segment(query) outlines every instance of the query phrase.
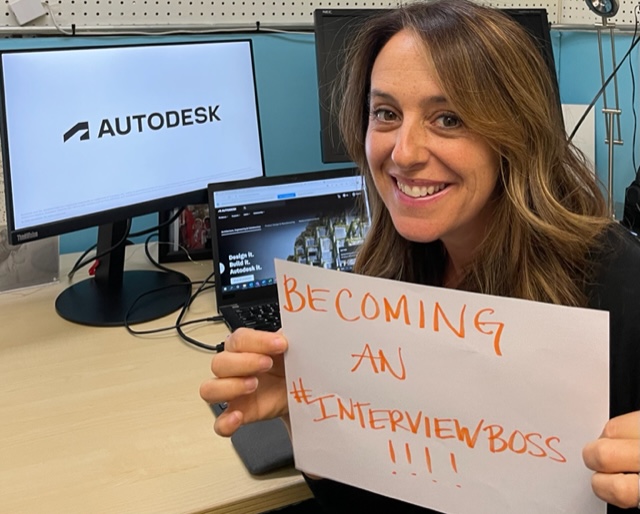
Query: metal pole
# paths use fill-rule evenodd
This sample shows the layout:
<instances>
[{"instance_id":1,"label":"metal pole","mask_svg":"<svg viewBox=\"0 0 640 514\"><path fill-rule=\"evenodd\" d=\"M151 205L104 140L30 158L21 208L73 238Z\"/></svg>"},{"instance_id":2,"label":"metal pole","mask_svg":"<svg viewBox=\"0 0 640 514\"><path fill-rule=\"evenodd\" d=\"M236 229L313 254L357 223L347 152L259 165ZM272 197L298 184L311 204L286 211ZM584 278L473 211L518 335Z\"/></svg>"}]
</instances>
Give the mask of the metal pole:
<instances>
[{"instance_id":1,"label":"metal pole","mask_svg":"<svg viewBox=\"0 0 640 514\"><path fill-rule=\"evenodd\" d=\"M604 108L603 112L608 120L608 139L607 143L608 145L608 179L607 184L608 196L607 204L608 202L609 215L615 220L615 210L613 190L613 181L614 171L613 167L614 159L614 147L615 143L613 134L614 130L614 122L613 117L620 114L620 109L610 109Z\"/></svg>"},{"instance_id":2,"label":"metal pole","mask_svg":"<svg viewBox=\"0 0 640 514\"><path fill-rule=\"evenodd\" d=\"M615 49L615 42L614 29L615 25L613 23L607 22L610 30L610 38L611 54L612 70L616 69L617 63ZM617 77L617 73L613 76L614 88L614 95L615 109L618 110L620 109L619 105L619 94ZM616 116L617 128L617 137L614 138L614 142L618 144L622 144L621 137L621 120L619 115ZM613 115L610 120L613 121Z\"/></svg>"},{"instance_id":3,"label":"metal pole","mask_svg":"<svg viewBox=\"0 0 640 514\"><path fill-rule=\"evenodd\" d=\"M602 111L605 115L606 143L608 147L607 188L607 203L609 214L615 220L615 204L613 191L614 185L614 144L623 144L621 136L619 98L618 91L617 76L614 75L613 79L614 95L614 100L615 104L614 108L609 108L606 91L603 91L603 107ZM612 65L612 69L616 69L616 58L615 51L614 30L615 24L608 22L607 17L602 17L601 25L597 24L598 45L600 64L600 68L602 84L605 84L605 78L602 35L602 29L608 26L610 39ZM615 137L614 123L617 121L618 138Z\"/></svg>"},{"instance_id":4,"label":"metal pole","mask_svg":"<svg viewBox=\"0 0 640 514\"><path fill-rule=\"evenodd\" d=\"M596 24L597 30L597 35L599 58L601 79L601 83L604 84L605 80L606 80L604 66L603 48L602 35L602 29L606 24L606 18L602 18L602 27L598 24ZM603 101L603 105L604 109L608 109L607 93L606 89L602 92ZM609 135L609 117L605 116L605 133Z\"/></svg>"}]
</instances>

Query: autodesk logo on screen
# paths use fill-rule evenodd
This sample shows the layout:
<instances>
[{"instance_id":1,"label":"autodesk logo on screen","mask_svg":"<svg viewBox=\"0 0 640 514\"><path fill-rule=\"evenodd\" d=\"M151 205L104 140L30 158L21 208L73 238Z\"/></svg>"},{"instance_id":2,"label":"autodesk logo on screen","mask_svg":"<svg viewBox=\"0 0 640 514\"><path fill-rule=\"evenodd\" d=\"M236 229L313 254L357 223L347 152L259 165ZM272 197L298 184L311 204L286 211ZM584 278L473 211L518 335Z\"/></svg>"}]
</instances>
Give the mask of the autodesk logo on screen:
<instances>
[{"instance_id":1,"label":"autodesk logo on screen","mask_svg":"<svg viewBox=\"0 0 640 514\"><path fill-rule=\"evenodd\" d=\"M87 121L77 123L63 135L63 141L65 142L78 133L81 132L79 139L84 141L89 139L89 125Z\"/></svg>"},{"instance_id":2,"label":"autodesk logo on screen","mask_svg":"<svg viewBox=\"0 0 640 514\"><path fill-rule=\"evenodd\" d=\"M159 112L148 114L136 114L113 118L105 118L100 121L96 138L124 136L134 133L141 133L148 130L155 131L184 126L222 121L217 112L220 106L216 105L167 111L163 113ZM85 141L90 139L89 121L83 121L75 124L63 134L63 143L79 134L79 140Z\"/></svg>"}]
</instances>

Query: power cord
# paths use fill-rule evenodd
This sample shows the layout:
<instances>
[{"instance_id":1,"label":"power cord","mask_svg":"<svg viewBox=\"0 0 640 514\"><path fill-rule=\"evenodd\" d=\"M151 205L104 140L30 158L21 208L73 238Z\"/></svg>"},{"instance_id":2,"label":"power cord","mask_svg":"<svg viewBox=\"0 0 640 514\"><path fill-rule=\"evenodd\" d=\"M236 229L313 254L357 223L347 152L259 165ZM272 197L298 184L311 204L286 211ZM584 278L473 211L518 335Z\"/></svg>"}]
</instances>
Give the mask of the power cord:
<instances>
[{"instance_id":1,"label":"power cord","mask_svg":"<svg viewBox=\"0 0 640 514\"><path fill-rule=\"evenodd\" d=\"M614 69L609 76L604 82L601 87L585 110L583 114L576 124L569 137L569 141L572 140L585 119L607 87L631 53L640 41L639 37L637 36L638 21L636 17L636 29L632 38L632 42L629 48L621 60Z\"/></svg>"},{"instance_id":2,"label":"power cord","mask_svg":"<svg viewBox=\"0 0 640 514\"><path fill-rule=\"evenodd\" d=\"M129 236L129 231L131 227L131 220L128 218L126 229L123 236L119 241L109 248L91 258L85 258L89 253L97 247L97 243L90 247L81 255L68 273L67 276L70 281L78 270L90 264L98 262L104 256L108 255L123 244L125 244Z\"/></svg>"},{"instance_id":3,"label":"power cord","mask_svg":"<svg viewBox=\"0 0 640 514\"><path fill-rule=\"evenodd\" d=\"M635 103L636 92L635 90L636 86L635 75L633 64L633 60L629 59L629 69L631 81L631 106L633 118L632 152L632 159L633 169L640 171L638 168L636 158L636 147L637 125L637 115ZM632 37L632 40L636 38L638 31L639 20L638 17L638 11L640 8L640 2L634 9L634 17L635 21L634 30Z\"/></svg>"},{"instance_id":4,"label":"power cord","mask_svg":"<svg viewBox=\"0 0 640 514\"><path fill-rule=\"evenodd\" d=\"M197 340L185 334L182 328L188 326L200 323L220 323L224 321L223 317L218 315L199 319L182 321L189 307L198 294L207 289L200 287L185 303L182 308L174 325L152 329L138 330L132 328L128 321L128 313L125 317L124 326L130 334L137 336L156 334L172 330L177 331L181 338L187 343L207 351L220 352L224 350L224 342L214 345L210 345ZM143 297L149 294L167 289L166 287L147 292L134 301L129 311L133 310L136 303ZM198 284L205 285L208 279L202 281L197 281L189 283L192 285Z\"/></svg>"},{"instance_id":5,"label":"power cord","mask_svg":"<svg viewBox=\"0 0 640 514\"><path fill-rule=\"evenodd\" d=\"M625 201L623 214L623 218L621 224L635 235L640 234L640 168L636 168L635 151L637 121L635 107L633 104L635 97L635 77L633 73L633 65L630 60L632 87L632 100L634 120L633 143L633 164L636 175L631 183L625 190ZM569 141L571 141L595 104L631 53L640 41L640 37L638 37L638 11L640 4L634 8L635 18L635 25L631 43L627 51L609 76L604 82L602 86L585 110L583 114L576 124L569 137Z\"/></svg>"},{"instance_id":6,"label":"power cord","mask_svg":"<svg viewBox=\"0 0 640 514\"><path fill-rule=\"evenodd\" d=\"M637 117L635 107L635 77L634 75L632 61L630 60L630 67L632 86L632 108L634 123L632 146L632 161L635 172L635 176L631 183L625 190L625 199L621 224L637 237L640 232L640 167L638 167L636 159L636 149ZM640 3L634 9L635 25L633 38L637 37L639 20L638 19L638 11L640 8Z\"/></svg>"},{"instance_id":7,"label":"power cord","mask_svg":"<svg viewBox=\"0 0 640 514\"><path fill-rule=\"evenodd\" d=\"M186 342L192 345L205 350L219 352L224 351L224 341L214 346L203 343L187 335L181 328L187 323L182 321L193 301L201 292L207 289L206 285L212 288L213 284L210 280L214 273L212 272L201 284L200 286L182 308L178 316L176 324L176 330L179 336ZM224 318L221 316L213 316L213 322L223 322Z\"/></svg>"},{"instance_id":8,"label":"power cord","mask_svg":"<svg viewBox=\"0 0 640 514\"><path fill-rule=\"evenodd\" d=\"M189 308L199 294L211 288L214 284L211 279L214 275L213 271L202 281L191 282L190 285L200 284L197 290L186 300L179 313L175 324L171 326L153 329L143 330L134 330L128 322L129 314L134 308L140 299L150 294L167 289L167 287L182 287L184 284L169 286L148 291L138 297L132 304L125 315L124 325L128 332L135 336L155 334L171 330L175 330L183 341L198 348L209 351L219 352L224 350L224 342L214 345L210 345L197 340L189 336L183 331L183 327L200 323L220 323L224 321L223 317L219 315L187 321L183 321ZM172 273L176 273L175 271L162 265L155 260L151 254L149 248L149 242L157 234L152 234L145 240L145 253L150 262L156 267L161 270Z\"/></svg>"},{"instance_id":9,"label":"power cord","mask_svg":"<svg viewBox=\"0 0 640 514\"><path fill-rule=\"evenodd\" d=\"M123 244L126 244L129 238L138 237L152 232L156 232L164 227L172 224L179 216L183 209L178 209L169 219L153 227L134 233L129 233L131 226L131 219L127 219L127 227L124 236L114 245L102 252L90 258L85 257L98 246L95 244L88 248L76 261L67 275L69 279L72 279L75 273L80 269L90 264L95 263L118 248Z\"/></svg>"}]
</instances>

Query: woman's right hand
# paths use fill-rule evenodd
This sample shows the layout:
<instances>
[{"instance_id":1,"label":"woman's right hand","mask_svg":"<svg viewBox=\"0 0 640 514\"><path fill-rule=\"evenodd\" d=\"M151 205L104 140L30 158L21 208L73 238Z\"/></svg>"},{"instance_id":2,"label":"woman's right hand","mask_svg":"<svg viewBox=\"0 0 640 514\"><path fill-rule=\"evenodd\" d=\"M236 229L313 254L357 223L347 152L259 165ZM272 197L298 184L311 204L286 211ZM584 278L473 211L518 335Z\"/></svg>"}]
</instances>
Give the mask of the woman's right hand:
<instances>
[{"instance_id":1,"label":"woman's right hand","mask_svg":"<svg viewBox=\"0 0 640 514\"><path fill-rule=\"evenodd\" d=\"M217 354L212 358L211 367L214 377L203 382L200 387L200 396L210 404L227 402L228 406L215 420L214 431L221 436L230 436L242 425L256 421L288 415L288 409L283 355L287 348L287 342L281 332L273 333L244 328L239 328L226 338L224 351Z\"/></svg>"}]
</instances>

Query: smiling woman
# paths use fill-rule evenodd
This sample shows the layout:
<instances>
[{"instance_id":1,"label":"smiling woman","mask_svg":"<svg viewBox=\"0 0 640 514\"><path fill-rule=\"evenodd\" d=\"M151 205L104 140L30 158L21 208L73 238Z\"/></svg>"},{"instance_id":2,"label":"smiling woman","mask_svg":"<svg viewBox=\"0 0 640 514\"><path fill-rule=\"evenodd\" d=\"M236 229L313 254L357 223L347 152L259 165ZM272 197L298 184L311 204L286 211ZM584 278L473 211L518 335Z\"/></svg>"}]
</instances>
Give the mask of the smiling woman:
<instances>
[{"instance_id":1,"label":"smiling woman","mask_svg":"<svg viewBox=\"0 0 640 514\"><path fill-rule=\"evenodd\" d=\"M555 85L548 66L528 34L512 19L494 8L480 13L467 2L457 2L449 8L439 1L372 17L348 52L346 68L337 97L341 98L340 123L345 145L367 178L376 234L365 243L359 263L361 273L430 284L455 286L467 290L575 305L584 304L585 298L581 285L586 278L588 248L609 223L604 200L581 153L567 142ZM422 188L434 187L434 194L422 197ZM416 266L417 261L429 262L429 266ZM375 22L382 17L388 25Z\"/></svg>"},{"instance_id":2,"label":"smiling woman","mask_svg":"<svg viewBox=\"0 0 640 514\"><path fill-rule=\"evenodd\" d=\"M637 506L640 465L640 258L640 244L608 216L605 201L584 157L566 136L551 74L529 33L501 11L466 0L437 0L413 3L366 18L347 52L339 91L341 132L348 152L366 178L372 223L356 260L356 273L472 292L609 311L610 379L610 418L600 438L584 446L584 463L594 472L591 486L597 497L610 503L609 514ZM277 416L288 422L287 387L283 355L288 347L286 325L283 333L237 330L225 341L225 351L213 357L211 368L215 376L201 385L200 395L209 402L226 401L229 408L215 420L215 432L228 437L244 424ZM432 513L436 511L397 500L410 497L399 485L387 496L327 479L307 477L310 488L326 512L341 512L353 504L361 512ZM493 442L511 444L514 452L524 451L528 432L495 430ZM362 295L342 294L355 305L337 304L352 316L376 313L376 303L366 303L366 313L356 310L363 305ZM585 512L580 502L602 508L584 483L584 496L574 499L577 511ZM390 299L386 313L402 324L401 302ZM437 506L434 493L422 489L421 505ZM459 383L469 379L453 367L445 371ZM348 335L333 330L326 336L350 342ZM518 505L518 512L535 512L540 505ZM328 302L310 302L318 308L338 303L330 294ZM431 335L427 329L413 343L428 343ZM428 398L429 390L414 391L417 398ZM337 380L334 393L341 397L341 384ZM429 363L412 362L424 371ZM305 439L304 430L291 435ZM527 322L540 322L532 313ZM532 422L542 417L531 412ZM367 444L359 438L353 445ZM587 441L572 441L581 447Z\"/></svg>"}]
</instances>

